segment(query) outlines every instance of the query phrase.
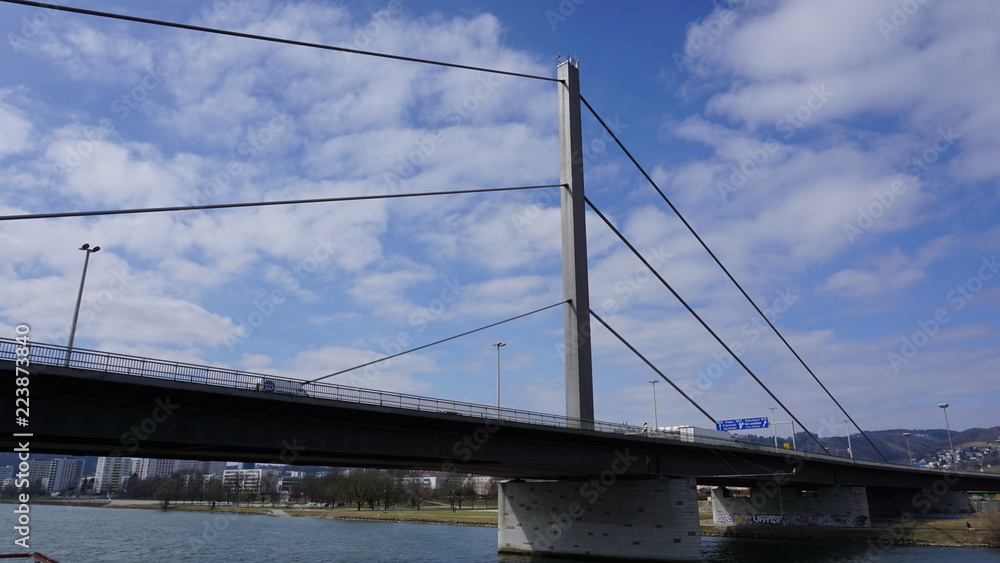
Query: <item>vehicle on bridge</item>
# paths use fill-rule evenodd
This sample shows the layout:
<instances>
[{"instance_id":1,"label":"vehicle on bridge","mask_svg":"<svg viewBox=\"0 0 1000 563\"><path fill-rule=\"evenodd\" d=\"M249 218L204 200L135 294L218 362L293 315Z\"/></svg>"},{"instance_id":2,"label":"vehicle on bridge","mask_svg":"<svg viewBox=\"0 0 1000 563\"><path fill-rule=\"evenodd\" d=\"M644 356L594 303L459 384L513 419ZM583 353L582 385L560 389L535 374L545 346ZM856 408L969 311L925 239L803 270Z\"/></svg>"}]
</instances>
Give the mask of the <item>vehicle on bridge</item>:
<instances>
[{"instance_id":1,"label":"vehicle on bridge","mask_svg":"<svg viewBox=\"0 0 1000 563\"><path fill-rule=\"evenodd\" d=\"M306 397L310 396L305 389L303 382L270 378L258 378L247 385L248 389L263 392L299 396Z\"/></svg>"},{"instance_id":2,"label":"vehicle on bridge","mask_svg":"<svg viewBox=\"0 0 1000 563\"><path fill-rule=\"evenodd\" d=\"M669 437L679 438L683 441L692 442L700 441L704 439L719 441L734 441L738 439L729 432L706 428L691 426L667 426L656 428L657 432L665 434Z\"/></svg>"}]
</instances>

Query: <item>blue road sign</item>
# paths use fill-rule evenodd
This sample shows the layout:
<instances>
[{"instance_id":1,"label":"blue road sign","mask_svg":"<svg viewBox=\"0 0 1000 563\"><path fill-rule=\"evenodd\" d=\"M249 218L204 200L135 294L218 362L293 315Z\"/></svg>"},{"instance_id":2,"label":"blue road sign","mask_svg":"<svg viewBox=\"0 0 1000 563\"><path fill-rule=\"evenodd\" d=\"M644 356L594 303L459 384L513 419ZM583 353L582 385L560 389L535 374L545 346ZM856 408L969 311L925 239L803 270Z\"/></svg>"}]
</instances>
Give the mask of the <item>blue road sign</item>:
<instances>
[{"instance_id":1,"label":"blue road sign","mask_svg":"<svg viewBox=\"0 0 1000 563\"><path fill-rule=\"evenodd\" d=\"M272 380L264 380L263 389L266 392L274 392L275 388L275 382Z\"/></svg>"},{"instance_id":2,"label":"blue road sign","mask_svg":"<svg viewBox=\"0 0 1000 563\"><path fill-rule=\"evenodd\" d=\"M719 431L724 431L743 430L765 428L769 427L769 421L767 417L757 417L755 418L750 418L716 421L716 429Z\"/></svg>"}]
</instances>

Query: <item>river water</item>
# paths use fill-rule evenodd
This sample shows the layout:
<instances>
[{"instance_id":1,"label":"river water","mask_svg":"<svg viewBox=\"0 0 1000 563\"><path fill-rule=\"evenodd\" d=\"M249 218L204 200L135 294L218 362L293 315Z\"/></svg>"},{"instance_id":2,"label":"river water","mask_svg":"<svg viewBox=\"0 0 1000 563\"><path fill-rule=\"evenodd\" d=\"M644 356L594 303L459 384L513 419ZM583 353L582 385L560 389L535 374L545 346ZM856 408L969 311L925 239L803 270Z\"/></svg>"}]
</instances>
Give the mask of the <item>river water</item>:
<instances>
[{"instance_id":1,"label":"river water","mask_svg":"<svg viewBox=\"0 0 1000 563\"><path fill-rule=\"evenodd\" d=\"M194 513L190 512L32 505L30 547L62 563L212 561L243 562L456 562L527 563L530 557L496 555L497 529L443 525L354 522L344 520ZM874 561L920 563L960 561L964 563L1000 563L1000 550L959 548L895 547L877 553L860 544L706 538L702 540L704 561L742 563L846 563ZM2 518L5 544L0 553L24 551L13 543L14 505L0 505L7 515Z\"/></svg>"}]
</instances>

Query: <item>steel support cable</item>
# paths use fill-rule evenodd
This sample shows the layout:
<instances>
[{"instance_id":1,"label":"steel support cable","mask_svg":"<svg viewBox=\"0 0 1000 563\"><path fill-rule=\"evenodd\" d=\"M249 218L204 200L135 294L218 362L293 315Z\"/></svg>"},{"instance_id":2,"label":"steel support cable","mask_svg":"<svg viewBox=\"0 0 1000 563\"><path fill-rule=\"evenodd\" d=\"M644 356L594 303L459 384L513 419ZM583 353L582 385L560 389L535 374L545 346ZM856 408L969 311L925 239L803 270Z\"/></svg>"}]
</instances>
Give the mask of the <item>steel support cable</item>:
<instances>
[{"instance_id":1,"label":"steel support cable","mask_svg":"<svg viewBox=\"0 0 1000 563\"><path fill-rule=\"evenodd\" d=\"M717 420L706 411L664 374L619 333L615 330L603 319L595 312L591 308L590 315L598 321L665 381L669 384L689 402L710 420L714 423ZM699 442L706 447L734 472L739 473L739 471L720 454L725 453L739 460L749 464L754 465L768 472L769 468L747 459L741 458L738 454L725 450L721 450L711 443Z\"/></svg>"},{"instance_id":2,"label":"steel support cable","mask_svg":"<svg viewBox=\"0 0 1000 563\"><path fill-rule=\"evenodd\" d=\"M710 420L715 423L716 419L707 412L695 401L663 373L649 360L619 333L615 330L595 312L591 308L590 314L604 326L609 331L616 337L648 366L660 376L665 381L669 384L689 402Z\"/></svg>"},{"instance_id":3,"label":"steel support cable","mask_svg":"<svg viewBox=\"0 0 1000 563\"><path fill-rule=\"evenodd\" d=\"M26 0L0 0L5 3L35 7L132 22L242 38L356 54L396 60L505 75L546 81L559 82L556 78L547 77L447 62L341 47L227 30L121 14Z\"/></svg>"},{"instance_id":4,"label":"steel support cable","mask_svg":"<svg viewBox=\"0 0 1000 563\"><path fill-rule=\"evenodd\" d=\"M383 194L352 196L291 200L213 204L116 210L107 210L62 212L0 216L0 221L59 218L149 213L201 210L257 207L355 201L446 195L498 192L560 187L564 184L491 188L393 194Z\"/></svg>"},{"instance_id":5,"label":"steel support cable","mask_svg":"<svg viewBox=\"0 0 1000 563\"><path fill-rule=\"evenodd\" d=\"M771 398L780 405L822 449L829 455L829 451L807 427L790 411L743 361L682 297L673 288L648 261L596 206L586 197L585 201L590 207L647 268L671 293L688 311L734 359L765 391Z\"/></svg>"},{"instance_id":6,"label":"steel support cable","mask_svg":"<svg viewBox=\"0 0 1000 563\"><path fill-rule=\"evenodd\" d=\"M624 153L682 222L695 238L763 319L828 396L859 431L880 456L888 463L886 456L881 452L864 431L854 420L777 328L726 267L660 188L591 105L581 95L581 100L592 114L609 134Z\"/></svg>"},{"instance_id":7,"label":"steel support cable","mask_svg":"<svg viewBox=\"0 0 1000 563\"><path fill-rule=\"evenodd\" d=\"M439 344L465 336L490 328L562 305L571 300L566 300L544 307L513 317L436 341L381 358L310 380L303 383L314 383L318 381L339 375L401 356Z\"/></svg>"}]
</instances>

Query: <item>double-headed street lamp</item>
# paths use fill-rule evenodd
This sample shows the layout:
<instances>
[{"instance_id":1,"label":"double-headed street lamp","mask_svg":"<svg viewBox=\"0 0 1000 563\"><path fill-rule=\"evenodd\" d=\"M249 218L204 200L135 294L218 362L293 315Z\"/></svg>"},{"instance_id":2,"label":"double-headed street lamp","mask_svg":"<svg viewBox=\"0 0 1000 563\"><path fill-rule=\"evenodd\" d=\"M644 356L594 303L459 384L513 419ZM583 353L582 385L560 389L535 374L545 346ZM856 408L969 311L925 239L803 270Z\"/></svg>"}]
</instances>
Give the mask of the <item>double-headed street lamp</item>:
<instances>
[{"instance_id":1,"label":"double-headed street lamp","mask_svg":"<svg viewBox=\"0 0 1000 563\"><path fill-rule=\"evenodd\" d=\"M846 427L847 434L848 450L851 459L853 460L853 451L851 446L850 431L850 425L848 420L844 420Z\"/></svg>"},{"instance_id":2,"label":"double-headed street lamp","mask_svg":"<svg viewBox=\"0 0 1000 563\"><path fill-rule=\"evenodd\" d=\"M100 246L90 247L89 243L85 243L79 249L85 251L85 260L83 270L73 317L65 361L65 364L68 368L70 362L71 354L75 338L75 334L82 297L90 254L100 251Z\"/></svg>"},{"instance_id":3,"label":"double-headed street lamp","mask_svg":"<svg viewBox=\"0 0 1000 563\"><path fill-rule=\"evenodd\" d=\"M947 415L947 409L949 405L948 403L942 403L938 405L944 412L946 422L946 426L948 434L949 443L951 451L953 469L956 470L958 469L958 461L955 449L954 447L950 430L950 426Z\"/></svg>"},{"instance_id":4,"label":"double-headed street lamp","mask_svg":"<svg viewBox=\"0 0 1000 563\"><path fill-rule=\"evenodd\" d=\"M498 416L499 418L500 402L500 348L506 346L506 343L502 342L491 344L497 348L497 402Z\"/></svg>"},{"instance_id":5,"label":"double-headed street lamp","mask_svg":"<svg viewBox=\"0 0 1000 563\"><path fill-rule=\"evenodd\" d=\"M772 427L774 440L774 447L777 448L776 423L775 416L775 412L778 407L768 407L772 412L770 423Z\"/></svg>"},{"instance_id":6,"label":"double-headed street lamp","mask_svg":"<svg viewBox=\"0 0 1000 563\"><path fill-rule=\"evenodd\" d=\"M909 439L910 433L908 432L904 432L903 435L905 439L908 455L909 462L910 466L913 466L913 460L910 447Z\"/></svg>"},{"instance_id":7,"label":"double-headed street lamp","mask_svg":"<svg viewBox=\"0 0 1000 563\"><path fill-rule=\"evenodd\" d=\"M654 430L657 430L659 428L658 423L657 409L655 388L655 384L659 382L659 380L650 380L648 381L652 386L653 397L654 417Z\"/></svg>"}]
</instances>

